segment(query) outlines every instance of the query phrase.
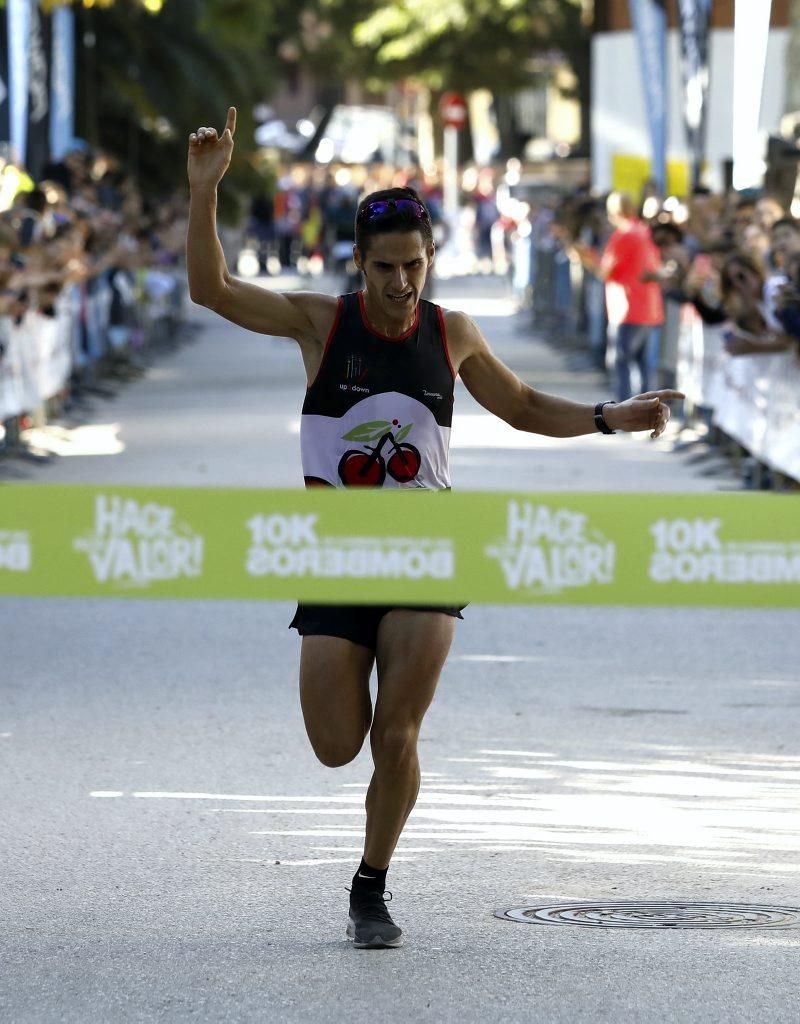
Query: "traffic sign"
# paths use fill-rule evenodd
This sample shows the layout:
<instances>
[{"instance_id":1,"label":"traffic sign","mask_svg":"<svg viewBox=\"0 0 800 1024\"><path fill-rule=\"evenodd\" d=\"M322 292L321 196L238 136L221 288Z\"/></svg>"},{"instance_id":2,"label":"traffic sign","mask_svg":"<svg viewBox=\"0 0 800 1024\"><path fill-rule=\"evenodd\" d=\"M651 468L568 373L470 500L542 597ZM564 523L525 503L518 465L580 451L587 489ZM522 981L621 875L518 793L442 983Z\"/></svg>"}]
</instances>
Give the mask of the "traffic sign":
<instances>
[{"instance_id":1,"label":"traffic sign","mask_svg":"<svg viewBox=\"0 0 800 1024\"><path fill-rule=\"evenodd\" d=\"M454 92L447 92L442 95L439 105L439 109L442 120L444 126L461 130L466 126L468 110L465 99L461 94Z\"/></svg>"}]
</instances>

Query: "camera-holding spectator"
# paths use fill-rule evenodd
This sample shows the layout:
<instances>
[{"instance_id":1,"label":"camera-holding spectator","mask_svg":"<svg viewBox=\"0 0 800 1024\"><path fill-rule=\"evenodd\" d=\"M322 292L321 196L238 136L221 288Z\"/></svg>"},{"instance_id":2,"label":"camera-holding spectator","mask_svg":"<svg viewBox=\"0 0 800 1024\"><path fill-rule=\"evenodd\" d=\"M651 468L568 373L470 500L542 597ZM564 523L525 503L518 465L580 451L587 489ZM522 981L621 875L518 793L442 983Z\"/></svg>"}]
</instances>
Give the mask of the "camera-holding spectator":
<instances>
[{"instance_id":1,"label":"camera-holding spectator","mask_svg":"<svg viewBox=\"0 0 800 1024\"><path fill-rule=\"evenodd\" d=\"M765 298L773 312L775 319L787 334L796 339L800 339L800 280L797 273L800 268L800 224L791 218L785 217L776 221L772 226L770 234L771 242L771 263L778 269L765 283Z\"/></svg>"},{"instance_id":2,"label":"camera-holding spectator","mask_svg":"<svg viewBox=\"0 0 800 1024\"><path fill-rule=\"evenodd\" d=\"M775 314L775 309L767 292L765 276L759 264L750 257L737 252L726 260L721 276L721 287L723 307L732 323L731 329L725 333L725 348L732 355L770 354L785 351L794 345L794 340L783 329Z\"/></svg>"}]
</instances>

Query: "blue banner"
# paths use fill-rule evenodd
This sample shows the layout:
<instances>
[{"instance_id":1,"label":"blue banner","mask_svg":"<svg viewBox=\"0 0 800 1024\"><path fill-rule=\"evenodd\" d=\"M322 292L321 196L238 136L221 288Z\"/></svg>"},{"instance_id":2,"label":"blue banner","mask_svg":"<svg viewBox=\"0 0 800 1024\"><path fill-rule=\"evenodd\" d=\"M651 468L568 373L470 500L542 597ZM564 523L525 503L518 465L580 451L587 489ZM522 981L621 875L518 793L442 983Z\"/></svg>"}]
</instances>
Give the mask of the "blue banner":
<instances>
[{"instance_id":1,"label":"blue banner","mask_svg":"<svg viewBox=\"0 0 800 1024\"><path fill-rule=\"evenodd\" d=\"M666 176L667 92L666 59L666 11L662 0L629 0L631 17L637 37L646 112L651 140L652 176L657 186L659 194L664 195Z\"/></svg>"},{"instance_id":2,"label":"blue banner","mask_svg":"<svg viewBox=\"0 0 800 1024\"><path fill-rule=\"evenodd\" d=\"M0 11L0 143L8 143L10 136L9 109L8 45L7 20L4 12Z\"/></svg>"},{"instance_id":3,"label":"blue banner","mask_svg":"<svg viewBox=\"0 0 800 1024\"><path fill-rule=\"evenodd\" d=\"M28 51L31 21L31 9L30 0L7 0L8 36L9 87L10 97L10 140L15 159L24 161L27 142L29 82L29 55Z\"/></svg>"},{"instance_id":4,"label":"blue banner","mask_svg":"<svg viewBox=\"0 0 800 1024\"><path fill-rule=\"evenodd\" d=\"M75 35L74 12L71 7L61 6L54 9L52 16L51 118L50 123L50 140L51 160L61 161L68 150L70 141L74 136L75 104Z\"/></svg>"}]
</instances>

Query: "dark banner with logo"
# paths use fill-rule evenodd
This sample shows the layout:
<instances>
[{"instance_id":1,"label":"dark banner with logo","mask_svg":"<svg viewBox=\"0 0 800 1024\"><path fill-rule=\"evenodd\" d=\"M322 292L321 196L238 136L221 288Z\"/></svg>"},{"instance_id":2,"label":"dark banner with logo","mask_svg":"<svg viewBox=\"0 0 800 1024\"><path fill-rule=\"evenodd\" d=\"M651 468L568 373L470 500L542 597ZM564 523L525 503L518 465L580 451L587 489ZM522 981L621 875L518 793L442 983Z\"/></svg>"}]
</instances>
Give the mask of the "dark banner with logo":
<instances>
[{"instance_id":1,"label":"dark banner with logo","mask_svg":"<svg viewBox=\"0 0 800 1024\"><path fill-rule=\"evenodd\" d=\"M28 127L25 165L34 180L40 180L43 170L49 159L50 109L50 38L51 34L50 17L44 14L37 3L32 3L30 13L28 103Z\"/></svg>"},{"instance_id":2,"label":"dark banner with logo","mask_svg":"<svg viewBox=\"0 0 800 1024\"><path fill-rule=\"evenodd\" d=\"M700 176L705 155L708 87L709 83L709 64L708 59L711 0L679 0L682 72L684 91L684 122L691 163L691 184L694 190L700 183Z\"/></svg>"}]
</instances>

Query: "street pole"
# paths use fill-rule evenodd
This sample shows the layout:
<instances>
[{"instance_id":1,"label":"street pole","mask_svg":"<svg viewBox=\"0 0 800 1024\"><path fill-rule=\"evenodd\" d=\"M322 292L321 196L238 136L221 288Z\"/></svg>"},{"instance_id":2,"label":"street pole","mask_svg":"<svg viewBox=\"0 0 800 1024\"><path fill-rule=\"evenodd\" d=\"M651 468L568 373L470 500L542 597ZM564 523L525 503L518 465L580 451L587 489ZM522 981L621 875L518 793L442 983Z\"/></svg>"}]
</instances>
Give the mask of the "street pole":
<instances>
[{"instance_id":1,"label":"street pole","mask_svg":"<svg viewBox=\"0 0 800 1024\"><path fill-rule=\"evenodd\" d=\"M445 216L450 227L454 232L457 221L459 193L458 184L458 128L451 126L445 126L444 131L443 201Z\"/></svg>"},{"instance_id":2,"label":"street pole","mask_svg":"<svg viewBox=\"0 0 800 1024\"><path fill-rule=\"evenodd\" d=\"M459 190L458 163L458 133L467 123L467 103L460 94L453 92L443 93L440 102L440 111L443 127L443 211L448 230L448 237L444 248L450 258L445 264L456 261L459 248Z\"/></svg>"}]
</instances>

